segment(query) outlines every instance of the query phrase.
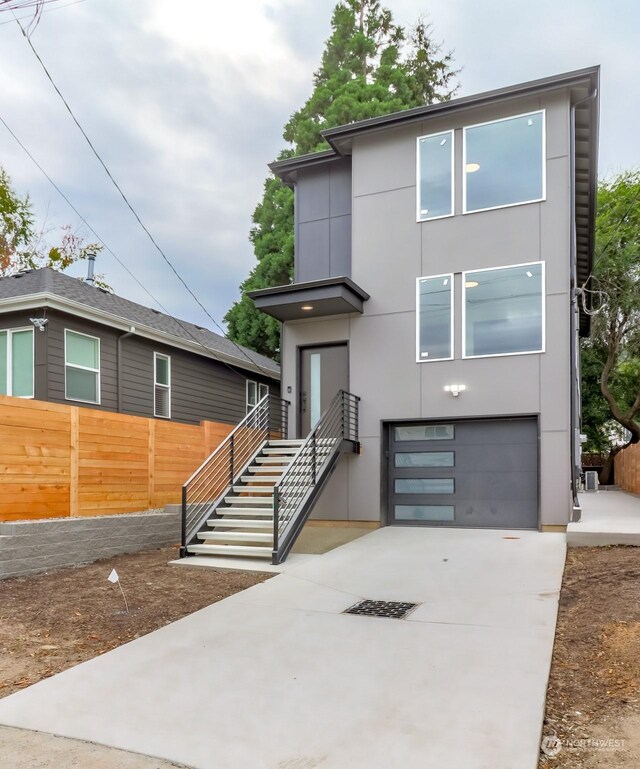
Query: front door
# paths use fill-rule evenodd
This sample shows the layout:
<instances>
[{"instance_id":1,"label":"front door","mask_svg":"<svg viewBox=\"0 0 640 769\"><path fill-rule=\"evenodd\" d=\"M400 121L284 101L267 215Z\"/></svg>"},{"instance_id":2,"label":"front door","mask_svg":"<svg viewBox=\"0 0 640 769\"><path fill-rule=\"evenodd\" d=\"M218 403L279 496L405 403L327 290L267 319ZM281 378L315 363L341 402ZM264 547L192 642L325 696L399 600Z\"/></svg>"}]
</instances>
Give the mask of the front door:
<instances>
[{"instance_id":1,"label":"front door","mask_svg":"<svg viewBox=\"0 0 640 769\"><path fill-rule=\"evenodd\" d=\"M317 423L320 417L340 389L348 390L349 381L348 377L349 371L348 348L346 343L327 346L300 348L299 437L306 437Z\"/></svg>"}]
</instances>

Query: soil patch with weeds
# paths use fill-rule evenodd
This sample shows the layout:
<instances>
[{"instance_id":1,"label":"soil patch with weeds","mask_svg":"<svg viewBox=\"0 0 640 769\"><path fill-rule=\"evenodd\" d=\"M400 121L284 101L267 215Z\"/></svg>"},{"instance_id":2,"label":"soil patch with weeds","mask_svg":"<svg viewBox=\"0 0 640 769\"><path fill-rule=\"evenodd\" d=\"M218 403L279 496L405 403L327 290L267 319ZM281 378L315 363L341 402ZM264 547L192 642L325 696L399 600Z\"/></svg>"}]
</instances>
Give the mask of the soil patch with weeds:
<instances>
[{"instance_id":1,"label":"soil patch with weeds","mask_svg":"<svg viewBox=\"0 0 640 769\"><path fill-rule=\"evenodd\" d=\"M112 557L83 566L66 568L30 577L13 578L0 581L0 698L119 646L224 598L269 578L268 574L236 572L169 566L167 562L178 557L175 547ZM120 588L106 579L114 567L118 573L130 608L127 614Z\"/></svg>"},{"instance_id":2,"label":"soil patch with weeds","mask_svg":"<svg viewBox=\"0 0 640 769\"><path fill-rule=\"evenodd\" d=\"M547 740L543 746L551 755L541 755L540 769L637 769L640 765L640 548L627 547L569 548L563 582L543 733Z\"/></svg>"}]
</instances>

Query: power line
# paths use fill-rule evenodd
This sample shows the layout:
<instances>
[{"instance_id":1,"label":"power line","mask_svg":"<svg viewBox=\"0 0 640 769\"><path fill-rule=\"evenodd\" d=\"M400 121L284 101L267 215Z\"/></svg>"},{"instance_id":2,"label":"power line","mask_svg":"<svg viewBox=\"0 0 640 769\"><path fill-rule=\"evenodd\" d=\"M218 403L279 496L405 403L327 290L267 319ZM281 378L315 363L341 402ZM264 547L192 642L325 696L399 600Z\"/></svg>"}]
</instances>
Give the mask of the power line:
<instances>
[{"instance_id":1,"label":"power line","mask_svg":"<svg viewBox=\"0 0 640 769\"><path fill-rule=\"evenodd\" d=\"M55 11L85 2L87 0L74 0L71 2L69 2L62 5L58 5L42 10L40 15L42 16L52 11ZM27 16L15 17L14 13L14 19L9 19L5 21L0 22L0 26L9 24L13 24L15 20L21 21L30 17ZM6 10L15 10L12 8L6 8ZM26 6L20 6L23 7L28 7Z\"/></svg>"},{"instance_id":2,"label":"power line","mask_svg":"<svg viewBox=\"0 0 640 769\"><path fill-rule=\"evenodd\" d=\"M238 350L244 357L261 370L264 375L269 376L263 368L249 357L245 351L233 340L228 338L225 331L200 301L159 245L130 202L122 189L115 179L86 132L75 115L69 104L53 79L50 73L21 24L16 17L16 22L23 36L42 68L51 84L63 103L66 109L83 136L101 166L131 212L155 248L187 291L202 310L220 331Z\"/></svg>"},{"instance_id":3,"label":"power line","mask_svg":"<svg viewBox=\"0 0 640 769\"><path fill-rule=\"evenodd\" d=\"M225 366L237 376L241 376L236 370L225 361L220 359L215 351L199 340L181 320L172 315L105 242L93 227L80 212L64 192L52 178L10 127L0 114L0 121L9 133L73 211L117 262L165 314L177 323L180 328L198 345L211 354L215 360ZM246 356L252 364L269 377L258 363Z\"/></svg>"}]
</instances>

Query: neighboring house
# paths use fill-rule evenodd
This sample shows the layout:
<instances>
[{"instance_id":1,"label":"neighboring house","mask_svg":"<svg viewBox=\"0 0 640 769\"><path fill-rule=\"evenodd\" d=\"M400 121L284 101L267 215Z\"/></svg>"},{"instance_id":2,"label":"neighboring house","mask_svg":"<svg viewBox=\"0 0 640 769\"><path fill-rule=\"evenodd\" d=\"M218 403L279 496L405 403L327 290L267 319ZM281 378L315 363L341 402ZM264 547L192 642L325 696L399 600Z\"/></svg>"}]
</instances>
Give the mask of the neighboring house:
<instances>
[{"instance_id":1,"label":"neighboring house","mask_svg":"<svg viewBox=\"0 0 640 769\"><path fill-rule=\"evenodd\" d=\"M0 394L9 395L186 423L198 423L202 420L237 424L267 391L279 395L279 366L271 360L245 348L240 348L225 338L199 326L169 316L48 268L41 268L0 279Z\"/></svg>"},{"instance_id":2,"label":"neighboring house","mask_svg":"<svg viewBox=\"0 0 640 769\"><path fill-rule=\"evenodd\" d=\"M337 465L314 509L314 517L408 525L540 529L566 526L574 511L579 455L579 400L578 335L588 333L589 323L575 292L589 276L592 264L597 167L599 71L596 67L358 122L324 131L330 150L272 163L273 172L295 189L295 283L249 293L259 308L282 322L282 385L293 405L289 422L292 437L305 438L340 388L359 396L360 453L346 456Z\"/></svg>"}]
</instances>

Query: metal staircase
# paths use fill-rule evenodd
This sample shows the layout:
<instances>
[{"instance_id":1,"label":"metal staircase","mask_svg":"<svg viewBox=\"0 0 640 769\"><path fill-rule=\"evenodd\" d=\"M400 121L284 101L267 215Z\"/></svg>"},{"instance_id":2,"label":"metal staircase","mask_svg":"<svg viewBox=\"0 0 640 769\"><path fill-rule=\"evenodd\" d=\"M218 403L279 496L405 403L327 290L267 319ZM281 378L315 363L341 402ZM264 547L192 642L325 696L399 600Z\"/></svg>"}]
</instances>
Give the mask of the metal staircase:
<instances>
[{"instance_id":1,"label":"metal staircase","mask_svg":"<svg viewBox=\"0 0 640 769\"><path fill-rule=\"evenodd\" d=\"M275 564L285 560L342 453L359 451L358 434L358 397L340 390L309 436L303 440L286 439L288 402L266 395L183 486L181 556L196 555L268 558Z\"/></svg>"}]
</instances>

